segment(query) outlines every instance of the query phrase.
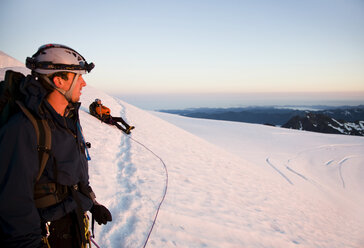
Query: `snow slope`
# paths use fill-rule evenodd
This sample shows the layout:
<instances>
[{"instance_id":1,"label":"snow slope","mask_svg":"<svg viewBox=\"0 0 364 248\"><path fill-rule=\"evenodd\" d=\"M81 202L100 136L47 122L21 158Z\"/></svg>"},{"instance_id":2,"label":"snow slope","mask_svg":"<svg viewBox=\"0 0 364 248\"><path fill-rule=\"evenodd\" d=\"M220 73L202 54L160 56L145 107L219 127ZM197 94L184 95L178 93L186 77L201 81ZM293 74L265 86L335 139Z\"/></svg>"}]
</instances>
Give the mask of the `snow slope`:
<instances>
[{"instance_id":1,"label":"snow slope","mask_svg":"<svg viewBox=\"0 0 364 248\"><path fill-rule=\"evenodd\" d=\"M25 67L24 63L21 62L12 57L1 51L0 52L0 68L11 67Z\"/></svg>"},{"instance_id":2,"label":"snow slope","mask_svg":"<svg viewBox=\"0 0 364 248\"><path fill-rule=\"evenodd\" d=\"M258 125L191 119L180 117L175 119L175 124L186 122L198 133L203 133L203 139L161 119L150 113L113 98L88 86L81 100L88 105L94 98L101 98L106 106L110 106L114 115L120 115L136 127L131 137L146 146L163 159L168 169L168 191L147 247L360 247L364 244L362 202L363 157L360 152L364 149L364 140L360 137L347 137L300 132ZM124 135L117 129L99 122L82 109L81 116L85 134L92 144L91 154L93 159L90 164L91 181L100 200L111 208L115 220L105 227L98 227L96 234L98 243L103 247L142 247L163 194L166 177L162 162L138 143Z\"/></svg>"},{"instance_id":3,"label":"snow slope","mask_svg":"<svg viewBox=\"0 0 364 248\"><path fill-rule=\"evenodd\" d=\"M364 143L363 137L317 134L250 124L205 120L163 115L145 111L88 86L83 91L80 115L85 137L93 146L89 151L92 159L89 164L90 180L99 201L111 210L114 220L105 226L96 226L96 242L102 247L143 247L164 194L168 180L168 190L146 247L316 247L364 247L363 176L364 158L362 154ZM96 98L100 98L111 110L113 116L121 116L136 128L129 137L116 128L103 123L88 114L88 105Z\"/></svg>"},{"instance_id":4,"label":"snow slope","mask_svg":"<svg viewBox=\"0 0 364 248\"><path fill-rule=\"evenodd\" d=\"M21 62L12 57L1 51L0 52L0 80L3 80L4 74L5 76L5 71L9 69L20 72L26 75L30 73L30 70L25 67L24 63Z\"/></svg>"},{"instance_id":5,"label":"snow slope","mask_svg":"<svg viewBox=\"0 0 364 248\"><path fill-rule=\"evenodd\" d=\"M315 165L310 161L306 163L300 163L300 169L309 169L308 173L317 174L317 170L323 169L318 174L323 177L329 173L336 173L337 176L327 181L320 178L321 183L329 184L332 180L330 187L334 187L338 189L345 189L344 194L356 194L358 197L364 195L364 182L361 180L355 180L348 183L358 185L355 187L343 187L344 182L342 176L343 172L351 177L364 177L364 168L359 166L364 157L363 152L364 137L347 136L328 134L324 134L280 128L253 124L223 121L215 121L190 118L158 112L150 112L155 115L188 131L241 157L246 159L255 164L264 167L268 165L270 160L275 160L284 167L292 166L299 160L304 158L308 160L323 160ZM318 164L332 165L323 167L315 166Z\"/></svg>"}]
</instances>

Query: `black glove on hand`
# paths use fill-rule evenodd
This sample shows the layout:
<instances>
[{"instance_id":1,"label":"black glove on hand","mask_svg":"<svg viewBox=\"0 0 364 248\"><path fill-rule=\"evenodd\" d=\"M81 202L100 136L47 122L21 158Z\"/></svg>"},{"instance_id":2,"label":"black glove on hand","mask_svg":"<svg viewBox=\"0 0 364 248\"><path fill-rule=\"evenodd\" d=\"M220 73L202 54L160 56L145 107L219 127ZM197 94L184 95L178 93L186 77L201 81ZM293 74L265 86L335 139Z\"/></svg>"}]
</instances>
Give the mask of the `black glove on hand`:
<instances>
[{"instance_id":1,"label":"black glove on hand","mask_svg":"<svg viewBox=\"0 0 364 248\"><path fill-rule=\"evenodd\" d=\"M94 204L90 211L95 219L99 225L108 223L106 222L108 221L112 221L112 216L108 209L105 206L97 204Z\"/></svg>"}]
</instances>

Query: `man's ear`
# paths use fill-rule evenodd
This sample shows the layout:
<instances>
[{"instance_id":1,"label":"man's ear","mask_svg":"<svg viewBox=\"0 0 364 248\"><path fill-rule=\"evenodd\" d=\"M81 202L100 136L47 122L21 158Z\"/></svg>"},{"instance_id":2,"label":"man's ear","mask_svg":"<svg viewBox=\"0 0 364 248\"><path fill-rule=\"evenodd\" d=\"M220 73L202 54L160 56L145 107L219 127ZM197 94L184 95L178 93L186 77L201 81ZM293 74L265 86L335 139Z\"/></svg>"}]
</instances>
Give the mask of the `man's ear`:
<instances>
[{"instance_id":1,"label":"man's ear","mask_svg":"<svg viewBox=\"0 0 364 248\"><path fill-rule=\"evenodd\" d=\"M61 77L57 76L56 75L53 79L53 82L57 88L62 88L63 84L64 86L64 81Z\"/></svg>"}]
</instances>

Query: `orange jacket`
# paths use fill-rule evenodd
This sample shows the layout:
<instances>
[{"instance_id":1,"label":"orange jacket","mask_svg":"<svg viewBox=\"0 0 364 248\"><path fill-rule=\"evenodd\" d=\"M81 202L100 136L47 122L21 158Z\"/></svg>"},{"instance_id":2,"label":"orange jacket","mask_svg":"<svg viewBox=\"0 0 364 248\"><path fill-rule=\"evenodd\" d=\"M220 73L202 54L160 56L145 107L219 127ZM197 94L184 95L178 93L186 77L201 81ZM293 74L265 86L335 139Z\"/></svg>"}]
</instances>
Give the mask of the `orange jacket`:
<instances>
[{"instance_id":1,"label":"orange jacket","mask_svg":"<svg viewBox=\"0 0 364 248\"><path fill-rule=\"evenodd\" d=\"M110 109L102 105L98 106L97 106L95 110L97 114L101 117L104 115L110 115Z\"/></svg>"}]
</instances>

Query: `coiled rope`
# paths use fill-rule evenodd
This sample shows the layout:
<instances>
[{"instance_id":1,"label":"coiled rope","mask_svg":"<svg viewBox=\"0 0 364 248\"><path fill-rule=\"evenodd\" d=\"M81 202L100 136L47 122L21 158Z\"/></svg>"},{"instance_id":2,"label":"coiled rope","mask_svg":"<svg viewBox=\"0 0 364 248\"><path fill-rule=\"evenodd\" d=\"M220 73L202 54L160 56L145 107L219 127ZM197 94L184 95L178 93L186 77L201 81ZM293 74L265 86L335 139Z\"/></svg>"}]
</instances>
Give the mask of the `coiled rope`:
<instances>
[{"instance_id":1,"label":"coiled rope","mask_svg":"<svg viewBox=\"0 0 364 248\"><path fill-rule=\"evenodd\" d=\"M161 158L149 148L140 142L129 136L125 136L137 143L143 147L151 153L160 160L164 167L166 175L165 186L163 196L160 202L155 215L153 222L147 237L143 246L143 248L145 248L149 240L150 236L152 232L158 216L161 206L166 196L167 191L168 187L168 172L167 167L162 158Z\"/></svg>"}]
</instances>

